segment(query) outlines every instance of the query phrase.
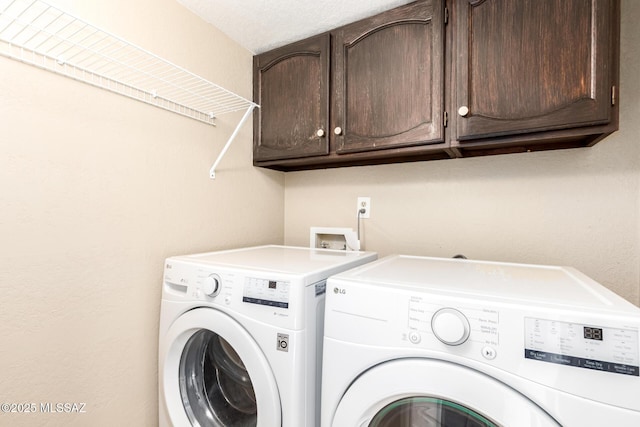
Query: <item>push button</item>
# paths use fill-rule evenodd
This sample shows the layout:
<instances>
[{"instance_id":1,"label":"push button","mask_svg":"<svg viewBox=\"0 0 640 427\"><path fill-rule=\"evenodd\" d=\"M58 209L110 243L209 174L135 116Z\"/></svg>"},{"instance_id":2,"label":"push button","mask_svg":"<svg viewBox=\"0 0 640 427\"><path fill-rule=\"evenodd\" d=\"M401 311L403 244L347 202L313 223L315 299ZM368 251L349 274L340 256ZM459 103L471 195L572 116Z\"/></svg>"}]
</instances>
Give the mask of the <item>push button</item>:
<instances>
[{"instance_id":1,"label":"push button","mask_svg":"<svg viewBox=\"0 0 640 427\"><path fill-rule=\"evenodd\" d=\"M481 351L484 358L488 360L494 360L497 355L497 353L495 349L491 347L487 346L484 346Z\"/></svg>"},{"instance_id":2,"label":"push button","mask_svg":"<svg viewBox=\"0 0 640 427\"><path fill-rule=\"evenodd\" d=\"M408 338L411 343L416 344L420 343L421 339L421 337L419 333L415 331L411 331L408 335Z\"/></svg>"}]
</instances>

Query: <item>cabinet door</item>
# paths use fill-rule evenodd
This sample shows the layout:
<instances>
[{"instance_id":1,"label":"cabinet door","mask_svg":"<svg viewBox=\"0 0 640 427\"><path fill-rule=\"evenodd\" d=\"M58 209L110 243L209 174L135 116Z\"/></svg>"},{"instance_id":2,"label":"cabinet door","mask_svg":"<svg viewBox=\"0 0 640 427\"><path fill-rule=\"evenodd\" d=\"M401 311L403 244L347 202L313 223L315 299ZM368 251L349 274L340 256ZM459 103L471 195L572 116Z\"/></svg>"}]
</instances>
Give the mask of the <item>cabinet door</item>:
<instances>
[{"instance_id":1,"label":"cabinet door","mask_svg":"<svg viewBox=\"0 0 640 427\"><path fill-rule=\"evenodd\" d=\"M327 134L329 112L329 60L330 36L325 34L274 50L254 57L254 101L260 105L254 116L254 164L261 161L325 155L330 151Z\"/></svg>"},{"instance_id":2,"label":"cabinet door","mask_svg":"<svg viewBox=\"0 0 640 427\"><path fill-rule=\"evenodd\" d=\"M420 145L442 142L444 138L443 119L444 20L442 0L421 0L341 28L334 32L333 53L332 129L336 153L344 153Z\"/></svg>"},{"instance_id":3,"label":"cabinet door","mask_svg":"<svg viewBox=\"0 0 640 427\"><path fill-rule=\"evenodd\" d=\"M455 0L455 14L453 70L455 78L455 90L452 100L456 123L457 138L462 144L465 140L607 124L611 119L612 87L615 71L611 60L614 33L613 16L613 0Z\"/></svg>"}]
</instances>

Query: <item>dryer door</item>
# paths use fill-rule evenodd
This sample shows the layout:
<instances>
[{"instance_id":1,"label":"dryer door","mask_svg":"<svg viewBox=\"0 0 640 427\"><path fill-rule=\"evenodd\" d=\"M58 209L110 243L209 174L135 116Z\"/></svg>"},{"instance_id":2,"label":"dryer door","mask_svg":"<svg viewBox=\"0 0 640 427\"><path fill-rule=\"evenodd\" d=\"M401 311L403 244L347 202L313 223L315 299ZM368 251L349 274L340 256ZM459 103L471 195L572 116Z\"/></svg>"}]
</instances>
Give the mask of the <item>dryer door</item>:
<instances>
[{"instance_id":1,"label":"dryer door","mask_svg":"<svg viewBox=\"0 0 640 427\"><path fill-rule=\"evenodd\" d=\"M442 361L427 359L400 359L375 366L358 377L348 389L339 404L331 426L406 427L418 425L424 427L496 427L560 427L556 421L533 402L504 384L486 375L465 367Z\"/></svg>"},{"instance_id":2,"label":"dryer door","mask_svg":"<svg viewBox=\"0 0 640 427\"><path fill-rule=\"evenodd\" d=\"M277 385L270 366L262 350L245 329L231 317L217 310L208 308L198 308L185 313L175 321L160 344L165 363L161 368L160 386L164 391L164 402L172 422L176 426L254 427L281 425L281 407Z\"/></svg>"}]
</instances>

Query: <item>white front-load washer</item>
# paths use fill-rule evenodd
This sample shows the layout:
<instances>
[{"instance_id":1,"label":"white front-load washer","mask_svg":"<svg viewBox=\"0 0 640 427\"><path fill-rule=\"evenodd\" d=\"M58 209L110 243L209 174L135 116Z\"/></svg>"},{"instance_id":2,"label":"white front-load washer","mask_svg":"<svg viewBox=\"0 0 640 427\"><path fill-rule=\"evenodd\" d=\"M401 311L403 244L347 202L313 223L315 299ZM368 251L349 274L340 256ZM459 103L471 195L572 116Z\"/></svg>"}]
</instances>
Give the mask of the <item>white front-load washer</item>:
<instances>
[{"instance_id":1,"label":"white front-load washer","mask_svg":"<svg viewBox=\"0 0 640 427\"><path fill-rule=\"evenodd\" d=\"M376 259L374 252L353 252L278 246L255 247L168 258L165 263L159 330L159 426L219 426L298 427L316 425L319 418L320 361L326 280L328 276Z\"/></svg>"},{"instance_id":2,"label":"white front-load washer","mask_svg":"<svg viewBox=\"0 0 640 427\"><path fill-rule=\"evenodd\" d=\"M388 257L330 278L327 283L322 384L322 426L343 427L437 426L452 427L565 427L640 426L639 330L640 326L640 309L572 268L405 256Z\"/></svg>"}]
</instances>

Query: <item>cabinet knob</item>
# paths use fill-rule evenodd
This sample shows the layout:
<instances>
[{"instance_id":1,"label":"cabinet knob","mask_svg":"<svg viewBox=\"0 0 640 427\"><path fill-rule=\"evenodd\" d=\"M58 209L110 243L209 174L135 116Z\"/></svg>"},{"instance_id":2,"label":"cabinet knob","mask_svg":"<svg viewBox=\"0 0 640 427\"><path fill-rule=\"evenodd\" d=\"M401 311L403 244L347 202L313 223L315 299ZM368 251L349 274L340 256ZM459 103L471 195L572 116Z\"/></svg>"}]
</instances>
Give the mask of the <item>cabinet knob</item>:
<instances>
[{"instance_id":1,"label":"cabinet knob","mask_svg":"<svg viewBox=\"0 0 640 427\"><path fill-rule=\"evenodd\" d=\"M342 128L340 127L336 127L334 130L334 134L337 135L341 135L342 133Z\"/></svg>"},{"instance_id":2,"label":"cabinet knob","mask_svg":"<svg viewBox=\"0 0 640 427\"><path fill-rule=\"evenodd\" d=\"M469 108L466 106L460 106L458 110L458 114L463 117L466 117L469 113Z\"/></svg>"},{"instance_id":3,"label":"cabinet knob","mask_svg":"<svg viewBox=\"0 0 640 427\"><path fill-rule=\"evenodd\" d=\"M325 131L322 129L318 129L316 133L317 136L321 138L325 136Z\"/></svg>"}]
</instances>

